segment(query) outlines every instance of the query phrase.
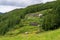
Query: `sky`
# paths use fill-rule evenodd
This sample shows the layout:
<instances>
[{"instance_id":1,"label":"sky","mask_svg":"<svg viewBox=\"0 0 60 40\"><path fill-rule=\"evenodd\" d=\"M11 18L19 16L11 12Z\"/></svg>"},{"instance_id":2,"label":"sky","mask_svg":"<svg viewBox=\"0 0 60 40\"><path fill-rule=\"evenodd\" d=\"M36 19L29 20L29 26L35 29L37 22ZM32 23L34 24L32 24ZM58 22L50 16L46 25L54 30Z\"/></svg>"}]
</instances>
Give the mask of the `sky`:
<instances>
[{"instance_id":1,"label":"sky","mask_svg":"<svg viewBox=\"0 0 60 40\"><path fill-rule=\"evenodd\" d=\"M54 0L0 0L0 12L4 13L7 12L8 12L15 9L23 8L29 5L41 3L43 2L44 3L49 2Z\"/></svg>"}]
</instances>

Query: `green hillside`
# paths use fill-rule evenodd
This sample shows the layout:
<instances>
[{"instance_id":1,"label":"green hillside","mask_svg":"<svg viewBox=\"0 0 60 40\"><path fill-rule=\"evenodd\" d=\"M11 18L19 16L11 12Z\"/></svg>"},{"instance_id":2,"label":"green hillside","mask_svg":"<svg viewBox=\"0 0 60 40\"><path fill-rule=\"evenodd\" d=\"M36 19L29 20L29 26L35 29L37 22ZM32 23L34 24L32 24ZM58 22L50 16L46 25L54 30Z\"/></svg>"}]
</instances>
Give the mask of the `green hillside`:
<instances>
[{"instance_id":1,"label":"green hillside","mask_svg":"<svg viewBox=\"0 0 60 40\"><path fill-rule=\"evenodd\" d=\"M7 34L9 34L10 36L10 34L14 35L18 35L19 33L23 33L27 32L32 33L34 31L39 32L39 29L41 31L39 27L40 23L42 20L42 18L40 18L39 14L45 14L45 12L49 11L47 10L42 10L44 11L40 11L35 13L27 14L24 19L21 19L21 21L22 27L19 27L20 24L15 26L13 30L12 28ZM50 8L49 10L51 10ZM36 15L37 14L39 15ZM33 17L33 15L34 15L34 16Z\"/></svg>"},{"instance_id":2,"label":"green hillside","mask_svg":"<svg viewBox=\"0 0 60 40\"><path fill-rule=\"evenodd\" d=\"M6 34L5 36L0 36L0 40L59 40L60 39L60 28L52 31L51 29L50 31L45 31L41 33L38 33L38 34L36 33L38 31L39 27L36 26L33 26L34 25L30 26L30 25L26 25L24 27L21 27L21 28L15 28L15 29L13 29L7 33ZM25 18L21 20L25 20L25 22L24 23L26 23L26 21L28 22L30 22L30 20L28 20L28 17L30 17L31 18L31 21L34 17L36 17L35 15L34 17L32 18L32 14L37 14L38 13L38 14L41 14L42 13L42 14L45 14L45 12L47 12L48 10L43 10L44 11L36 12L36 13L32 13L28 15L28 14L25 16ZM29 34L25 34L25 32L29 32ZM27 17L27 20L24 19ZM37 18L38 19L37 21L40 20ZM49 9L50 11L51 9ZM16 26L18 26L17 24ZM31 15L31 16L28 16ZM34 20L35 21L35 20Z\"/></svg>"},{"instance_id":3,"label":"green hillside","mask_svg":"<svg viewBox=\"0 0 60 40\"><path fill-rule=\"evenodd\" d=\"M0 14L0 40L59 40L60 38L60 34L59 36L60 32L60 1L58 0L56 1L44 3L39 4L31 5L25 8L17 9L13 10L9 12L3 13L5 14Z\"/></svg>"}]
</instances>

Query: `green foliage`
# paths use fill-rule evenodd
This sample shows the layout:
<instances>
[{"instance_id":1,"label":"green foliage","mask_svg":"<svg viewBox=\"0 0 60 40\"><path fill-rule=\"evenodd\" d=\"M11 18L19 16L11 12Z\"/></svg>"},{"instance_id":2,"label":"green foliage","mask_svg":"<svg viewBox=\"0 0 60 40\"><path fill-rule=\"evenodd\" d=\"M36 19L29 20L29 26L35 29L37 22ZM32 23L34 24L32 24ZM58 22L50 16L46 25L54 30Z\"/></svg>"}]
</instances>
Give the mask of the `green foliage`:
<instances>
[{"instance_id":1,"label":"green foliage","mask_svg":"<svg viewBox=\"0 0 60 40\"><path fill-rule=\"evenodd\" d=\"M47 9L50 9L54 7L55 1L53 2L48 2L44 4L44 3L33 5L27 7L25 11L27 13L32 13L36 12Z\"/></svg>"},{"instance_id":2,"label":"green foliage","mask_svg":"<svg viewBox=\"0 0 60 40\"><path fill-rule=\"evenodd\" d=\"M59 28L60 24L60 1L56 1L54 7L53 7L51 12L48 12L48 15L44 16L43 20L42 27L44 30L51 30Z\"/></svg>"},{"instance_id":3,"label":"green foliage","mask_svg":"<svg viewBox=\"0 0 60 40\"><path fill-rule=\"evenodd\" d=\"M57 21L58 14L49 14L43 17L42 29L43 28L45 30L51 30L55 29L59 27L56 21Z\"/></svg>"}]
</instances>

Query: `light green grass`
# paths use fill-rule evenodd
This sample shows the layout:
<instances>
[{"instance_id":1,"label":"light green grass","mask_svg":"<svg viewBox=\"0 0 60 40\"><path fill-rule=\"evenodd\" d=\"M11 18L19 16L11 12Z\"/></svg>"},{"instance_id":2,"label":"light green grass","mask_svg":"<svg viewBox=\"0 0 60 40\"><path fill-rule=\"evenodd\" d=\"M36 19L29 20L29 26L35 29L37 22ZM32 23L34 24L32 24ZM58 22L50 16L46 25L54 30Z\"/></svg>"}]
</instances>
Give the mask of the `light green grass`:
<instances>
[{"instance_id":1,"label":"light green grass","mask_svg":"<svg viewBox=\"0 0 60 40\"><path fill-rule=\"evenodd\" d=\"M27 32L32 33L34 31L38 31L39 29L39 27L37 26L23 26L25 27L18 28L10 31L5 34L8 35L16 35L21 34Z\"/></svg>"},{"instance_id":2,"label":"light green grass","mask_svg":"<svg viewBox=\"0 0 60 40\"><path fill-rule=\"evenodd\" d=\"M58 30L44 32L39 34L33 34L35 33L29 34L20 34L16 36L4 36L0 37L0 40L60 40L60 29L56 29Z\"/></svg>"}]
</instances>

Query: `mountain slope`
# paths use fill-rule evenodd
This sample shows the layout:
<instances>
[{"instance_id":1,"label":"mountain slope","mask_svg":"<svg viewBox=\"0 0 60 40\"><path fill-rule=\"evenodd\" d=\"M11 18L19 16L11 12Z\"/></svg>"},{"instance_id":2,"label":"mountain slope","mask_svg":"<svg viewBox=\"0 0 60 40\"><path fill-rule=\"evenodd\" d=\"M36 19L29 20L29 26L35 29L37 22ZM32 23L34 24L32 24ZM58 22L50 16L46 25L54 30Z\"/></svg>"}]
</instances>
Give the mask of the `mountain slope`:
<instances>
[{"instance_id":1,"label":"mountain slope","mask_svg":"<svg viewBox=\"0 0 60 40\"><path fill-rule=\"evenodd\" d=\"M19 24L15 26L13 27L15 28L13 28L5 34L8 35L18 35L18 34L27 32L32 33L33 31L37 31L35 32L38 33L44 31L40 29L41 22L42 20L42 16L39 16L39 14L43 14L44 15L45 13L45 16L47 11L48 13L48 10L45 10L41 11L34 13L27 14L24 19L21 19L21 23L22 25L21 26L23 27L19 27L20 24ZM49 11L51 10L50 8Z\"/></svg>"},{"instance_id":2,"label":"mountain slope","mask_svg":"<svg viewBox=\"0 0 60 40\"><path fill-rule=\"evenodd\" d=\"M60 27L60 25L57 26L55 23L59 24L60 22L59 22L59 19L60 19L60 9L59 8L60 8L60 6L59 6L60 4L58 4L58 6L55 6L55 3L56 3L55 1L54 2L49 2L44 4L36 4L36 5L32 5L25 8L22 8L22 9L17 9L9 12L10 12L6 13L5 14L1 16L1 18L0 18L0 40L60 40L60 28L57 29L57 27ZM47 30L42 29L45 27L45 29L47 29ZM43 24L44 26L41 26ZM4 35L4 36L1 36L1 35ZM50 29L52 29L51 31ZM54 28L55 30L53 30ZM60 3L60 2L59 2ZM57 4L56 5L57 5ZM56 8L55 7L56 7ZM55 9L55 10L54 10ZM56 15L57 15L57 16ZM59 15L59 16L58 16ZM49 31L48 30L49 30Z\"/></svg>"}]
</instances>

